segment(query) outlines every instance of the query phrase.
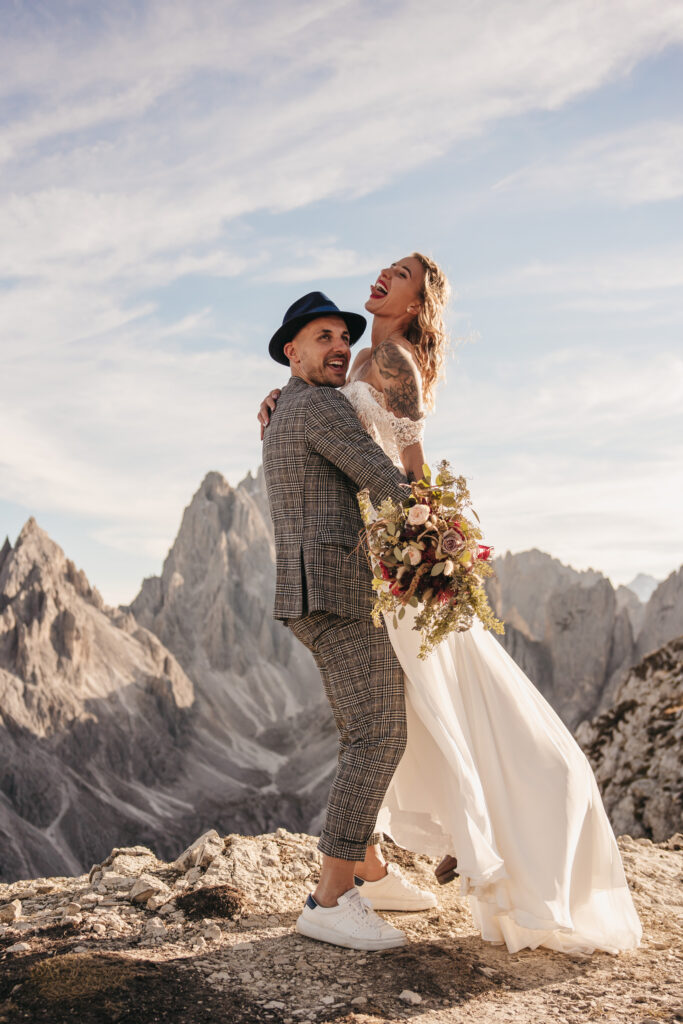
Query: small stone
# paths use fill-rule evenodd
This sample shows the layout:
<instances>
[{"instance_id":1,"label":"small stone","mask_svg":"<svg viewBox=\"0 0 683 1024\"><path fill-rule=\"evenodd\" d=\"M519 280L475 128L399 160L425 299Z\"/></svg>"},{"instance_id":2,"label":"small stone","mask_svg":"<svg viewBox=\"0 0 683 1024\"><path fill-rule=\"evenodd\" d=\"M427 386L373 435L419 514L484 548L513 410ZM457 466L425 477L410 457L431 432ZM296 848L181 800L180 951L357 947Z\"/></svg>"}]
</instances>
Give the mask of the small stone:
<instances>
[{"instance_id":1,"label":"small stone","mask_svg":"<svg viewBox=\"0 0 683 1024\"><path fill-rule=\"evenodd\" d=\"M30 950L30 944L25 942L19 942L7 947L6 952L22 952Z\"/></svg>"},{"instance_id":2,"label":"small stone","mask_svg":"<svg viewBox=\"0 0 683 1024\"><path fill-rule=\"evenodd\" d=\"M230 976L228 972L224 971L220 971L211 973L207 977L207 981L218 982L229 982Z\"/></svg>"},{"instance_id":3,"label":"small stone","mask_svg":"<svg viewBox=\"0 0 683 1024\"><path fill-rule=\"evenodd\" d=\"M167 893L170 891L168 886L162 881L144 872L134 883L128 893L128 897L132 902L141 903L145 903L152 896L158 893Z\"/></svg>"},{"instance_id":4,"label":"small stone","mask_svg":"<svg viewBox=\"0 0 683 1024\"><path fill-rule=\"evenodd\" d=\"M173 867L185 871L193 866L206 867L218 856L224 852L224 842L216 831L212 829L199 836L173 863Z\"/></svg>"},{"instance_id":5,"label":"small stone","mask_svg":"<svg viewBox=\"0 0 683 1024\"><path fill-rule=\"evenodd\" d=\"M286 1004L275 1000L272 1000L264 1005L263 1008L266 1009L284 1009Z\"/></svg>"},{"instance_id":6,"label":"small stone","mask_svg":"<svg viewBox=\"0 0 683 1024\"><path fill-rule=\"evenodd\" d=\"M79 953L88 952L89 950L88 946L83 945L79 945L73 948L73 952Z\"/></svg>"},{"instance_id":7,"label":"small stone","mask_svg":"<svg viewBox=\"0 0 683 1024\"><path fill-rule=\"evenodd\" d=\"M419 1005L422 1001L422 997L417 993L411 990L405 989L400 993L399 997L402 1001L411 1005Z\"/></svg>"},{"instance_id":8,"label":"small stone","mask_svg":"<svg viewBox=\"0 0 683 1024\"><path fill-rule=\"evenodd\" d=\"M6 923L10 923L16 920L21 916L22 910L22 905L20 899L14 899L11 903L7 904L0 908L0 922Z\"/></svg>"},{"instance_id":9,"label":"small stone","mask_svg":"<svg viewBox=\"0 0 683 1024\"><path fill-rule=\"evenodd\" d=\"M212 941L216 941L222 939L222 932L220 927L216 924L211 924L203 931L203 935L207 940Z\"/></svg>"},{"instance_id":10,"label":"small stone","mask_svg":"<svg viewBox=\"0 0 683 1024\"><path fill-rule=\"evenodd\" d=\"M335 1002L335 997L329 995L327 996L322 997L321 1002L325 1005L330 1005Z\"/></svg>"},{"instance_id":11,"label":"small stone","mask_svg":"<svg viewBox=\"0 0 683 1024\"><path fill-rule=\"evenodd\" d=\"M276 915L269 915L267 919L267 924L271 926L276 926L280 924L280 917Z\"/></svg>"},{"instance_id":12,"label":"small stone","mask_svg":"<svg viewBox=\"0 0 683 1024\"><path fill-rule=\"evenodd\" d=\"M144 931L147 936L152 937L163 937L167 935L167 931L166 927L159 917L154 917L145 924Z\"/></svg>"},{"instance_id":13,"label":"small stone","mask_svg":"<svg viewBox=\"0 0 683 1024\"><path fill-rule=\"evenodd\" d=\"M351 1000L351 1005L362 1006L367 1004L368 1000L366 996L361 995L356 997Z\"/></svg>"},{"instance_id":14,"label":"small stone","mask_svg":"<svg viewBox=\"0 0 683 1024\"><path fill-rule=\"evenodd\" d=\"M108 891L116 889L127 889L134 880L131 876L123 876L116 872L106 871L100 880L100 884L104 885Z\"/></svg>"},{"instance_id":15,"label":"small stone","mask_svg":"<svg viewBox=\"0 0 683 1024\"><path fill-rule=\"evenodd\" d=\"M233 944L231 948L235 951L241 951L248 950L252 948L252 942L238 942Z\"/></svg>"},{"instance_id":16,"label":"small stone","mask_svg":"<svg viewBox=\"0 0 683 1024\"><path fill-rule=\"evenodd\" d=\"M153 895L148 899L145 905L147 909L154 912L159 910L163 905L167 903L168 897L168 892L160 892Z\"/></svg>"},{"instance_id":17,"label":"small stone","mask_svg":"<svg viewBox=\"0 0 683 1024\"><path fill-rule=\"evenodd\" d=\"M483 975L490 978L496 975L496 972L492 967L481 966L476 969Z\"/></svg>"},{"instance_id":18,"label":"small stone","mask_svg":"<svg viewBox=\"0 0 683 1024\"><path fill-rule=\"evenodd\" d=\"M175 903L169 902L164 904L158 908L158 913L164 915L174 915L176 908ZM149 906L149 900L147 905ZM182 914L182 910L180 913Z\"/></svg>"},{"instance_id":19,"label":"small stone","mask_svg":"<svg viewBox=\"0 0 683 1024\"><path fill-rule=\"evenodd\" d=\"M206 941L202 935L196 939L191 948L194 950L202 950L206 949L207 945Z\"/></svg>"},{"instance_id":20,"label":"small stone","mask_svg":"<svg viewBox=\"0 0 683 1024\"><path fill-rule=\"evenodd\" d=\"M72 917L79 914L82 908L80 904L75 902L68 903L63 912L65 916Z\"/></svg>"},{"instance_id":21,"label":"small stone","mask_svg":"<svg viewBox=\"0 0 683 1024\"><path fill-rule=\"evenodd\" d=\"M83 914L77 914L75 915L64 915L62 919L62 923L66 925L70 924L75 926L81 923L83 919Z\"/></svg>"}]
</instances>

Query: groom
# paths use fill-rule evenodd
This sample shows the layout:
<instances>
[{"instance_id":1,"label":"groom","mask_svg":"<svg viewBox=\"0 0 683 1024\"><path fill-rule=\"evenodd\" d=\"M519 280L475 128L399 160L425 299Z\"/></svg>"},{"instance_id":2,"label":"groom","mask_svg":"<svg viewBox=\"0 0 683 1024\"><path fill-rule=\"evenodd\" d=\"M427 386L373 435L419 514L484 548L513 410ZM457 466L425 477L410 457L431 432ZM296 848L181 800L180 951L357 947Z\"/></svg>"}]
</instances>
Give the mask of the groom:
<instances>
[{"instance_id":1,"label":"groom","mask_svg":"<svg viewBox=\"0 0 683 1024\"><path fill-rule=\"evenodd\" d=\"M362 892L376 909L419 910L436 905L433 894L418 889L382 860L375 824L385 793L406 746L406 721L403 674L385 629L377 629L371 621L372 575L358 541L363 526L356 498L357 491L366 487L375 506L388 496L402 502L404 477L362 427L349 401L337 390L345 381L352 347L367 326L363 316L342 311L321 292L311 292L291 305L269 344L270 356L291 369L291 379L282 391L263 442L263 464L276 543L276 585L274 617L283 620L315 657L339 733L339 756L319 845L323 858L319 884L307 900L296 926L299 932L314 938L355 949L383 949L404 944L405 935L370 910Z\"/></svg>"}]
</instances>

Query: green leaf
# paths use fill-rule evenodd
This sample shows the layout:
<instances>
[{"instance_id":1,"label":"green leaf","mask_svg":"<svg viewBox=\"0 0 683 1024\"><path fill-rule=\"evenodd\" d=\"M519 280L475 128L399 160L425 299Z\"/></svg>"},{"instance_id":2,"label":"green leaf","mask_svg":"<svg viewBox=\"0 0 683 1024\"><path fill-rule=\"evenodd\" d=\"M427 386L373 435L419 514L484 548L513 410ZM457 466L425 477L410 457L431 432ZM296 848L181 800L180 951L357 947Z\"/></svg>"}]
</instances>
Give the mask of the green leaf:
<instances>
[{"instance_id":1,"label":"green leaf","mask_svg":"<svg viewBox=\"0 0 683 1024\"><path fill-rule=\"evenodd\" d=\"M475 509L471 507L471 511L473 515L474 515L478 522L480 522L480 519Z\"/></svg>"},{"instance_id":2,"label":"green leaf","mask_svg":"<svg viewBox=\"0 0 683 1024\"><path fill-rule=\"evenodd\" d=\"M432 568L430 575L435 576L439 575L443 572L445 564L444 562L436 562Z\"/></svg>"},{"instance_id":3,"label":"green leaf","mask_svg":"<svg viewBox=\"0 0 683 1024\"><path fill-rule=\"evenodd\" d=\"M398 620L396 615L394 613L393 620L393 624L394 628L397 628L398 626Z\"/></svg>"},{"instance_id":4,"label":"green leaf","mask_svg":"<svg viewBox=\"0 0 683 1024\"><path fill-rule=\"evenodd\" d=\"M412 607L418 607L419 602L417 597L414 595L410 598L409 603Z\"/></svg>"},{"instance_id":5,"label":"green leaf","mask_svg":"<svg viewBox=\"0 0 683 1024\"><path fill-rule=\"evenodd\" d=\"M396 546L393 550L394 557L400 562L404 561L403 560L403 552L400 547Z\"/></svg>"},{"instance_id":6,"label":"green leaf","mask_svg":"<svg viewBox=\"0 0 683 1024\"><path fill-rule=\"evenodd\" d=\"M399 611L398 612L398 619L400 620L404 618L406 612L405 611L405 607L401 607Z\"/></svg>"},{"instance_id":7,"label":"green leaf","mask_svg":"<svg viewBox=\"0 0 683 1024\"><path fill-rule=\"evenodd\" d=\"M429 467L427 464L423 464L422 468L423 472L423 476L426 481L431 481L431 472Z\"/></svg>"}]
</instances>

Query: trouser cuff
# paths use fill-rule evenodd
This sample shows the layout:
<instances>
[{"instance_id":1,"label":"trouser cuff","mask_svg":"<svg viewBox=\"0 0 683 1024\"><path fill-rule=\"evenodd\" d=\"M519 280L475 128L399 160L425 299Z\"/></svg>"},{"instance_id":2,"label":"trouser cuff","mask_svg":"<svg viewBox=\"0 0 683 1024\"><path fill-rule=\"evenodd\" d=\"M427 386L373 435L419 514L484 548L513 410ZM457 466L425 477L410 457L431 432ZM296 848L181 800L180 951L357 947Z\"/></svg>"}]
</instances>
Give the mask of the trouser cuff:
<instances>
[{"instance_id":1,"label":"trouser cuff","mask_svg":"<svg viewBox=\"0 0 683 1024\"><path fill-rule=\"evenodd\" d=\"M368 846L375 845L381 841L381 833L374 833L366 840L355 841L331 835L323 830L318 843L318 849L323 853L329 856L350 861L360 861L364 860Z\"/></svg>"}]
</instances>

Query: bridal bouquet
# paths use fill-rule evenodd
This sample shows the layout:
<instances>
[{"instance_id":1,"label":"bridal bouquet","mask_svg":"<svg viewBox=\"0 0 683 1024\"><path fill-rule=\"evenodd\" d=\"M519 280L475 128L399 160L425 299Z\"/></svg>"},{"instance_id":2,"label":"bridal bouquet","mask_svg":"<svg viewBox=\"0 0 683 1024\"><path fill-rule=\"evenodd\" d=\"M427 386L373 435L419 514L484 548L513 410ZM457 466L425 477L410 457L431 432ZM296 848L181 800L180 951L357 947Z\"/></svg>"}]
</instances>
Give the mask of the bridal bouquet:
<instances>
[{"instance_id":1,"label":"bridal bouquet","mask_svg":"<svg viewBox=\"0 0 683 1024\"><path fill-rule=\"evenodd\" d=\"M493 615L482 582L495 571L490 563L493 547L479 543L482 530L464 513L468 507L477 520L465 478L453 475L447 461L441 461L433 484L429 467L423 465L423 479L410 485L411 492L401 506L386 498L375 511L367 490L359 491L358 500L366 530L364 543L373 569L373 588L376 594L372 615L376 626L382 625L382 614L393 615L394 627L405 616L407 605L420 609L412 627L422 633L419 657L423 659L451 632L470 629L475 614L487 629L504 633L504 624Z\"/></svg>"}]
</instances>

